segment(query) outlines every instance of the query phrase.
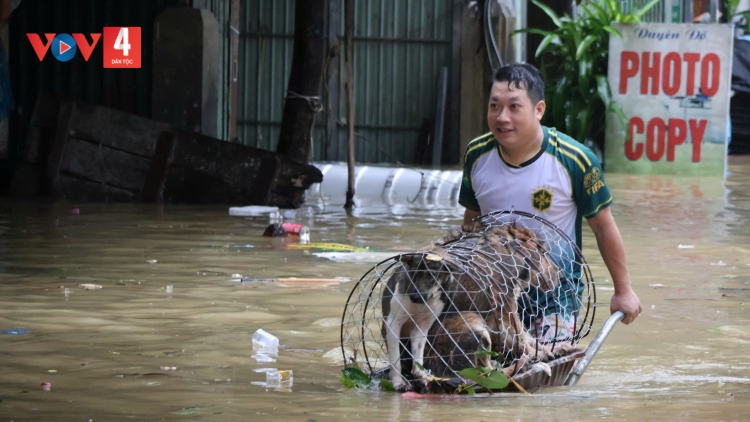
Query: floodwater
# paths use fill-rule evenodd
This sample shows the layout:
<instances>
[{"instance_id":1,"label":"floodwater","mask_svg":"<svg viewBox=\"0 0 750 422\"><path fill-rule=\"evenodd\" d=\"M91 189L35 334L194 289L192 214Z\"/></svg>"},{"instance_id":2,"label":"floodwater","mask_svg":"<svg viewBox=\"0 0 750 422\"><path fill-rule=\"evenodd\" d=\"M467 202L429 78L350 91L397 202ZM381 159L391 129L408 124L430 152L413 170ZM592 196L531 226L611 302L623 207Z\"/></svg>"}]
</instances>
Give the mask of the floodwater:
<instances>
[{"instance_id":1,"label":"floodwater","mask_svg":"<svg viewBox=\"0 0 750 422\"><path fill-rule=\"evenodd\" d=\"M203 421L444 420L750 420L750 226L750 162L731 164L728 180L608 175L615 200L613 211L624 237L633 284L643 303L644 312L631 326L618 325L577 385L550 389L533 395L509 394L475 398L405 399L394 393L346 390L338 382L341 364L336 362L341 314L350 289L372 264L361 262L333 262L299 249L291 249L260 236L269 219L230 217L226 206L172 206L1 201L0 210L0 421L40 421L199 420ZM362 207L347 217L338 206L312 199L314 216L298 218L311 227L313 242L333 242L393 251L411 251L436 240L461 221L462 209L433 209ZM592 267L599 304L594 332L607 316L612 287L587 227L584 253ZM273 363L254 352L251 337L259 327L279 337L282 346ZM239 283L235 275L254 278L351 278L349 283ZM294 370L292 387L265 388L262 367ZM101 285L102 289L86 290L80 284ZM12 335L6 330L26 330Z\"/></svg>"}]
</instances>

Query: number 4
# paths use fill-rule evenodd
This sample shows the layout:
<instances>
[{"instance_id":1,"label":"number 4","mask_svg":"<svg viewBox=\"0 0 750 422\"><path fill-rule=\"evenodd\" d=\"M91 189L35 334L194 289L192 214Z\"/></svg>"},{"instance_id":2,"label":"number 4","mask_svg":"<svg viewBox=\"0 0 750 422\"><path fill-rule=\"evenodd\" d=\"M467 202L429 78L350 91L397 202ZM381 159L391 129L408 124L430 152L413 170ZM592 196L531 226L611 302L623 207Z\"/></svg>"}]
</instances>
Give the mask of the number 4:
<instances>
[{"instance_id":1,"label":"number 4","mask_svg":"<svg viewBox=\"0 0 750 422\"><path fill-rule=\"evenodd\" d=\"M114 45L114 50L123 50L123 56L128 56L128 53L131 48L131 46L128 41L128 27L121 27L120 29Z\"/></svg>"}]
</instances>

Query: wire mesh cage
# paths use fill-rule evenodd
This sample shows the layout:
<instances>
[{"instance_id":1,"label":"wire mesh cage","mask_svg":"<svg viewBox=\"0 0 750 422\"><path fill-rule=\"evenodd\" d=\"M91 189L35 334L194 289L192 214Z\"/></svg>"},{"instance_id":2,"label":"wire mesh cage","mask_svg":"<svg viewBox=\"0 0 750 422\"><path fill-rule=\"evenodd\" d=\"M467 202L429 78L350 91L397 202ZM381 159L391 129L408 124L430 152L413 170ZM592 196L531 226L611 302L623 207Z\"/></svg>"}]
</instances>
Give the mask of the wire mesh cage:
<instances>
[{"instance_id":1,"label":"wire mesh cage","mask_svg":"<svg viewBox=\"0 0 750 422\"><path fill-rule=\"evenodd\" d=\"M518 211L501 211L482 216L459 230L453 230L441 242L421 251L401 254L376 264L355 284L344 309L341 328L341 348L346 366L355 366L375 377L389 379L396 389L404 390L427 383L431 379L456 379L458 371L468 368L495 368L509 377L517 377L540 366L549 373L549 363L579 351L574 345L591 331L596 301L593 277L581 251L567 235L543 218Z\"/></svg>"}]
</instances>

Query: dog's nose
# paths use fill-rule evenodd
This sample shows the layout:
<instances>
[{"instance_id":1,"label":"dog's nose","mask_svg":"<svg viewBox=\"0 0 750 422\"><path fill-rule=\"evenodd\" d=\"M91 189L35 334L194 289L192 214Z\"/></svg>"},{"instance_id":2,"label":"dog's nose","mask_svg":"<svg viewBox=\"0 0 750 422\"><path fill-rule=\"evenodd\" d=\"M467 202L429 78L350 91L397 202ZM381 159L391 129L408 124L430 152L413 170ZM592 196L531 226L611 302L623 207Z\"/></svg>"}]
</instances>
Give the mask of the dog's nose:
<instances>
[{"instance_id":1,"label":"dog's nose","mask_svg":"<svg viewBox=\"0 0 750 422\"><path fill-rule=\"evenodd\" d=\"M413 292L409 294L410 300L414 303L425 303L424 297L422 296L420 292Z\"/></svg>"}]
</instances>

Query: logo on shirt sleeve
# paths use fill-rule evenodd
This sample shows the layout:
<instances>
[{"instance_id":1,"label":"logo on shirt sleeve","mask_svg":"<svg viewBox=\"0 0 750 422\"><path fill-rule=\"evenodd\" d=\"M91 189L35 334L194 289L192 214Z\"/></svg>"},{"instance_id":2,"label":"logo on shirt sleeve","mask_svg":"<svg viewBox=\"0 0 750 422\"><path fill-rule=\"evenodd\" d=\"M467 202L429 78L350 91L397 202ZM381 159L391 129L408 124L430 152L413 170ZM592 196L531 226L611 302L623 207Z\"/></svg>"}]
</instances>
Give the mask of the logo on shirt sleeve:
<instances>
[{"instance_id":1,"label":"logo on shirt sleeve","mask_svg":"<svg viewBox=\"0 0 750 422\"><path fill-rule=\"evenodd\" d=\"M601 179L601 174L600 170L596 167L592 165L590 172L584 176L584 187L588 195L590 196L594 194L602 187L604 187L604 183Z\"/></svg>"},{"instance_id":2,"label":"logo on shirt sleeve","mask_svg":"<svg viewBox=\"0 0 750 422\"><path fill-rule=\"evenodd\" d=\"M553 195L549 189L543 187L536 190L532 193L532 204L533 208L541 212L543 212L550 208L552 203Z\"/></svg>"}]
</instances>

